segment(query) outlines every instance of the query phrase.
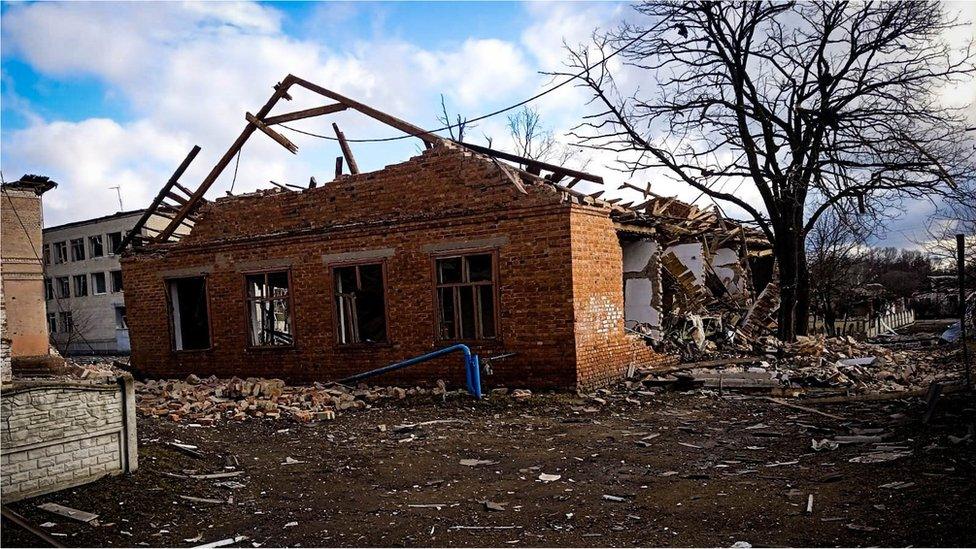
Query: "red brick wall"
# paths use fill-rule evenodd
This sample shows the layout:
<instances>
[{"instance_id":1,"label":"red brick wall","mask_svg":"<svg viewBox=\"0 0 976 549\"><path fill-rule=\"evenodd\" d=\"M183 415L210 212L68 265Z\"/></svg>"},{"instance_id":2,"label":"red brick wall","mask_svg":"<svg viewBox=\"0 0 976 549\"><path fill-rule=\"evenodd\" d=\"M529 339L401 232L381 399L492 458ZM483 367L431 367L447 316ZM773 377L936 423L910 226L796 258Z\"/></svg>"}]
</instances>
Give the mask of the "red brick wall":
<instances>
[{"instance_id":1,"label":"red brick wall","mask_svg":"<svg viewBox=\"0 0 976 549\"><path fill-rule=\"evenodd\" d=\"M122 261L134 367L156 377L197 375L281 377L291 381L332 380L408 358L448 345L435 339L435 305L432 245L463 242L498 250L500 338L471 345L483 357L512 352L516 355L493 362L494 375L483 380L486 386L585 388L609 381L632 359L634 345L622 337L621 257L615 234L606 213L579 214L548 184L527 185L528 194L521 193L491 162L440 146L406 162L376 172L345 177L304 193L273 192L223 199L206 206L191 235L178 244L126 257ZM331 271L321 256L392 248L394 254L386 259L389 345L353 348L337 345ZM273 264L290 264L293 324L296 346L286 349L247 349L242 271ZM164 281L165 277L207 271L213 348L205 351L172 352ZM428 382L441 378L463 383L462 360L458 354L389 374L376 383ZM584 358L585 372L576 373L577 355ZM611 282L601 282L601 273L616 272ZM614 306L603 309L582 304L607 302ZM595 247L595 258L587 257L589 244ZM581 332L602 330L596 337Z\"/></svg>"},{"instance_id":2,"label":"red brick wall","mask_svg":"<svg viewBox=\"0 0 976 549\"><path fill-rule=\"evenodd\" d=\"M626 334L624 327L623 276L622 249L612 223L605 211L593 208L575 207L571 214L574 314L575 334L577 350L577 387L584 391L607 384L624 376L630 363L634 362L639 366L662 365L675 361L674 357L657 353L636 336Z\"/></svg>"},{"instance_id":3,"label":"red brick wall","mask_svg":"<svg viewBox=\"0 0 976 549\"><path fill-rule=\"evenodd\" d=\"M432 244L479 241L481 245L497 246L501 338L472 346L483 356L515 351L516 355L493 363L495 375L484 380L486 386L499 385L572 387L575 383L570 270L569 208L551 188L536 185L524 196L491 165L447 149L426 152L413 170L397 166L384 171L344 178L309 192L229 199L210 205L190 238L167 251L126 257L122 263L134 366L154 376L219 375L282 377L293 381L334 379L428 352L448 344L436 341L432 252L424 248ZM386 259L390 346L347 348L336 344L331 269L323 263L322 255L393 248L394 254ZM291 263L293 319L296 342L294 349L247 350L242 270L255 263ZM206 351L172 352L164 282L166 273L196 267L208 271L213 348ZM397 372L396 381L431 381L442 378L463 382L462 361L459 354ZM236 242L235 237L271 225L275 237Z\"/></svg>"}]
</instances>

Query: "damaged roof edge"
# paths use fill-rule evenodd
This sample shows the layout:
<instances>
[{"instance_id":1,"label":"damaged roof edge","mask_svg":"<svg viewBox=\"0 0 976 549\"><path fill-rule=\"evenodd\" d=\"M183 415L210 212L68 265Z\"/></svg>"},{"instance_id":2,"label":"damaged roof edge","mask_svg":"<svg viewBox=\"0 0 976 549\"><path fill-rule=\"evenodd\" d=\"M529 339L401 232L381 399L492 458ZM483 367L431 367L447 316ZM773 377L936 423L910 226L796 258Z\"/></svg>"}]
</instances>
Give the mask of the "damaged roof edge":
<instances>
[{"instance_id":1,"label":"damaged roof edge","mask_svg":"<svg viewBox=\"0 0 976 549\"><path fill-rule=\"evenodd\" d=\"M201 149L196 145L162 188L141 219L126 236L120 248L124 248L139 236L148 218L157 213L171 220L165 228L145 238L147 244L160 244L182 239L179 229L193 226L198 208L205 202L204 195L255 131L260 130L293 153L297 152L297 146L270 127L281 122L314 117L351 109L423 141L428 150L438 145L460 147L492 161L522 194L527 193L523 183L545 183L560 191L573 203L610 209L610 215L621 228L633 227L633 232L645 233L635 228L654 228L656 233L667 232L673 238L687 239L706 232L720 232L727 240L749 229L737 223L723 218L718 212L706 210L677 200L644 193L646 201L638 205L617 203L622 199L601 199L602 191L587 195L571 188L581 181L605 184L600 176L481 146L447 139L387 113L296 76L289 74L275 86L272 95L256 114L244 113L247 124L241 133L194 191L179 183L179 179ZM296 85L338 103L274 116L268 115L281 99L292 100L289 89ZM343 146L343 156L354 172L358 172L347 142L336 125L337 138ZM515 163L519 167L500 164L499 159ZM341 172L341 164L337 162L337 174ZM274 184L287 191L286 185ZM518 170L515 175L509 169ZM560 184L569 177L568 183Z\"/></svg>"}]
</instances>

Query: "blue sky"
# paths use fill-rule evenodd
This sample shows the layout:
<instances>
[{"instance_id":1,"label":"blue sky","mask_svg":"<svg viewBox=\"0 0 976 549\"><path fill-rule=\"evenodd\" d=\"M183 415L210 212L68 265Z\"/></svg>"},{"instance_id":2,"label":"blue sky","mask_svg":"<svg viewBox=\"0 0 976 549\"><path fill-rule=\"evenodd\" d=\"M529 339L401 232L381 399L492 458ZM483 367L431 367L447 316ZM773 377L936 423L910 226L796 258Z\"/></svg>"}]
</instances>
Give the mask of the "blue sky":
<instances>
[{"instance_id":1,"label":"blue sky","mask_svg":"<svg viewBox=\"0 0 976 549\"><path fill-rule=\"evenodd\" d=\"M290 72L426 127L436 127L441 93L452 111L472 117L520 100L539 91L549 80L538 71L558 69L565 58L563 43L585 43L594 29L611 27L632 14L626 3L408 2L318 3L314 2L0 3L0 165L7 180L28 172L50 175L61 187L45 196L45 222L51 225L108 214L119 208L112 186L121 185L125 209L144 207L195 143L204 149L183 180L194 186L243 128L243 112L257 110L270 94L272 85ZM269 187L268 180L304 185L312 174L320 181L330 181L337 150L336 144L289 133L301 150L295 157L259 134L244 147L238 179L226 172L209 193L214 196ZM567 87L535 103L547 125L560 137L587 112L584 93ZM395 130L344 112L330 119L295 122L295 127L327 134L334 119L351 138L396 135ZM417 152L417 144L408 139L391 144L360 144L354 149L361 168L370 170L403 160ZM909 214L889 231L889 244L907 245L924 220L925 206L911 204ZM495 117L468 132L476 143L489 134L500 149L507 146L504 117ZM635 183L652 179L656 192L692 199L698 193L643 173ZM606 169L613 159L597 155L587 168L617 182L624 177ZM316 105L314 97L300 96L276 112Z\"/></svg>"},{"instance_id":2,"label":"blue sky","mask_svg":"<svg viewBox=\"0 0 976 549\"><path fill-rule=\"evenodd\" d=\"M411 3L220 2L206 3L0 3L0 121L4 177L15 178L26 172L47 174L61 184L45 201L46 223L55 224L111 213L119 206L110 187L120 184L125 208L143 207L194 143L204 149L184 179L197 181L242 129L244 111L256 111L270 93L272 85L290 72L426 127L436 127L442 93L451 111L471 117L532 95L549 81L537 72L560 67L563 57L562 40L584 42L596 27L614 24L626 8L620 3L415 2ZM267 187L269 180L304 184L310 175L329 181L336 152L334 144L292 134L302 153L294 158L266 139L251 139L243 150L239 178L224 174L211 191L212 196ZM583 96L568 89L536 104L547 124L558 133L573 124L582 113ZM357 146L356 154L362 169L377 169L417 153L417 143L402 141L390 144ZM335 117L349 138L395 135L395 130L342 112ZM481 123L470 135L477 140L488 134L504 145L504 116ZM330 120L294 122L298 128L326 134ZM304 95L284 110L314 105L314 98Z\"/></svg>"}]
</instances>

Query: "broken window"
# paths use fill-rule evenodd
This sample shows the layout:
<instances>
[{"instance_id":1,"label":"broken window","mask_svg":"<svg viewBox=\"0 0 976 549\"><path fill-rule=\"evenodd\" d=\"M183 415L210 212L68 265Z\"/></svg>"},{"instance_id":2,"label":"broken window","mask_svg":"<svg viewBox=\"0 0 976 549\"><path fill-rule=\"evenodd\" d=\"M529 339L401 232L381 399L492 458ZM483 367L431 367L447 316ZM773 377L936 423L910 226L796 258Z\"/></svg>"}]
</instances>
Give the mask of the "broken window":
<instances>
[{"instance_id":1,"label":"broken window","mask_svg":"<svg viewBox=\"0 0 976 549\"><path fill-rule=\"evenodd\" d=\"M70 290L69 281L68 277L57 277L56 281L57 297L60 298L70 298Z\"/></svg>"},{"instance_id":2,"label":"broken window","mask_svg":"<svg viewBox=\"0 0 976 549\"><path fill-rule=\"evenodd\" d=\"M42 244L43 263L46 265L51 265L51 253L49 244Z\"/></svg>"},{"instance_id":3,"label":"broken window","mask_svg":"<svg viewBox=\"0 0 976 549\"><path fill-rule=\"evenodd\" d=\"M92 273L91 277L92 279L92 289L93 295L100 295L106 293L106 278L104 272L100 272L96 273Z\"/></svg>"},{"instance_id":4,"label":"broken window","mask_svg":"<svg viewBox=\"0 0 976 549\"><path fill-rule=\"evenodd\" d=\"M83 238L79 238L71 240L71 253L72 261L81 261L85 260L85 247Z\"/></svg>"},{"instance_id":5,"label":"broken window","mask_svg":"<svg viewBox=\"0 0 976 549\"><path fill-rule=\"evenodd\" d=\"M103 239L102 235L95 235L93 236L89 236L89 241L90 257L94 258L104 256L104 252Z\"/></svg>"},{"instance_id":6,"label":"broken window","mask_svg":"<svg viewBox=\"0 0 976 549\"><path fill-rule=\"evenodd\" d=\"M439 330L440 339L468 340L492 338L496 337L496 304L495 293L494 254L487 253L436 259L436 270Z\"/></svg>"},{"instance_id":7,"label":"broken window","mask_svg":"<svg viewBox=\"0 0 976 549\"><path fill-rule=\"evenodd\" d=\"M58 329L56 317L56 313L47 313L47 321L49 333L57 333Z\"/></svg>"},{"instance_id":8,"label":"broken window","mask_svg":"<svg viewBox=\"0 0 976 549\"><path fill-rule=\"evenodd\" d=\"M76 275L73 277L74 287L74 293L75 297L82 297L88 295L87 276L83 274L81 275Z\"/></svg>"},{"instance_id":9,"label":"broken window","mask_svg":"<svg viewBox=\"0 0 976 549\"><path fill-rule=\"evenodd\" d=\"M289 275L287 271L245 275L246 287L247 313L249 341L250 346L287 346L293 344L292 324L290 310Z\"/></svg>"},{"instance_id":10,"label":"broken window","mask_svg":"<svg viewBox=\"0 0 976 549\"><path fill-rule=\"evenodd\" d=\"M120 306L116 305L115 308L115 313L116 329L128 329L127 323L126 310L125 306Z\"/></svg>"},{"instance_id":11,"label":"broken window","mask_svg":"<svg viewBox=\"0 0 976 549\"><path fill-rule=\"evenodd\" d=\"M109 246L109 254L115 254L117 249L122 241L122 232L114 232L108 234Z\"/></svg>"},{"instance_id":12,"label":"broken window","mask_svg":"<svg viewBox=\"0 0 976 549\"><path fill-rule=\"evenodd\" d=\"M69 333L73 331L74 327L72 315L72 312L69 311L65 312L59 312L61 332L65 333Z\"/></svg>"},{"instance_id":13,"label":"broken window","mask_svg":"<svg viewBox=\"0 0 976 549\"><path fill-rule=\"evenodd\" d=\"M68 262L67 242L60 242L54 243L55 257L55 263L59 264Z\"/></svg>"},{"instance_id":14,"label":"broken window","mask_svg":"<svg viewBox=\"0 0 976 549\"><path fill-rule=\"evenodd\" d=\"M45 298L47 300L54 299L55 294L54 291L54 284L52 279L47 277L44 278Z\"/></svg>"},{"instance_id":15,"label":"broken window","mask_svg":"<svg viewBox=\"0 0 976 549\"><path fill-rule=\"evenodd\" d=\"M210 347L210 331L206 284L206 277L189 277L167 280L170 312L170 322L172 329L173 346L174 350L195 350L206 349Z\"/></svg>"},{"instance_id":16,"label":"broken window","mask_svg":"<svg viewBox=\"0 0 976 549\"><path fill-rule=\"evenodd\" d=\"M122 272L121 270L110 271L111 279L111 291L114 293L123 291L123 287Z\"/></svg>"},{"instance_id":17,"label":"broken window","mask_svg":"<svg viewBox=\"0 0 976 549\"><path fill-rule=\"evenodd\" d=\"M333 268L338 335L338 340L340 344L387 342L383 264L363 264L337 267Z\"/></svg>"}]
</instances>

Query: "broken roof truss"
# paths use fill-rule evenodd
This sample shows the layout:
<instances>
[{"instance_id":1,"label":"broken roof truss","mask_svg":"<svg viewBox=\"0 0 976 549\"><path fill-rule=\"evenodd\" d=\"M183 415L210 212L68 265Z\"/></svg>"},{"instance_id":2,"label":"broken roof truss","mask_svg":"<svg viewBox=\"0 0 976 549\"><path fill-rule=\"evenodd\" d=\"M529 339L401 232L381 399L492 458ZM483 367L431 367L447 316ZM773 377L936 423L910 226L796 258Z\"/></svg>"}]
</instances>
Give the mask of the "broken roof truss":
<instances>
[{"instance_id":1,"label":"broken roof truss","mask_svg":"<svg viewBox=\"0 0 976 549\"><path fill-rule=\"evenodd\" d=\"M260 131L292 153L297 153L298 146L273 128L278 124L331 114L351 109L421 140L427 149L438 143L453 143L475 153L489 157L520 191L526 192L523 183L543 183L553 185L571 201L581 204L609 208L619 231L652 234L674 241L696 239L707 233L722 240L745 239L747 229L736 223L726 220L716 211L706 210L669 198L661 197L630 184L625 184L620 188L632 188L644 193L644 202L640 204L620 204L621 198L601 199L602 190L592 194L582 193L572 188L582 180L603 185L603 179L599 176L473 144L452 141L405 121L301 78L289 74L275 86L272 95L256 113L245 112L246 125L240 134L196 188L192 189L180 183L180 179L201 149L195 146L160 190L140 219L115 250L118 254L131 243L166 243L180 240L196 221L198 209L206 202L204 196L255 131ZM272 116L271 112L281 99L292 100L288 92L296 85L334 102L325 105ZM341 172L344 159L352 174L358 174L359 170L348 141L334 122L333 129L342 152L336 163L337 177ZM146 227L146 223L154 214L170 220L162 230ZM514 163L518 168L500 163L499 159ZM272 182L276 186L289 191L288 186ZM143 228L150 234L141 237ZM316 186L313 178L309 187Z\"/></svg>"},{"instance_id":2,"label":"broken roof truss","mask_svg":"<svg viewBox=\"0 0 976 549\"><path fill-rule=\"evenodd\" d=\"M180 240L182 229L192 228L198 208L206 202L205 194L255 131L260 131L293 153L297 153L297 146L272 127L277 124L326 115L350 109L354 110L423 141L427 148L447 140L417 126L296 76L290 74L274 86L274 92L265 104L255 114L245 113L247 124L240 134L194 191L178 181L200 151L199 145L193 148L159 192L138 222L122 241L116 252L123 250L134 241L144 228L151 233L144 239L151 243L161 243ZM522 164L528 173L539 176L546 170L545 179L554 183L569 177L570 186L582 180L602 183L601 177L475 145L458 143L470 150ZM273 116L268 115L281 99L292 100L289 91L294 86L304 88L335 102L321 106ZM334 122L333 127L343 155L337 161L337 171L341 171L341 162L343 157L353 175L359 171L348 142ZM146 223L154 214L169 219L169 223L161 231L145 227Z\"/></svg>"}]
</instances>

